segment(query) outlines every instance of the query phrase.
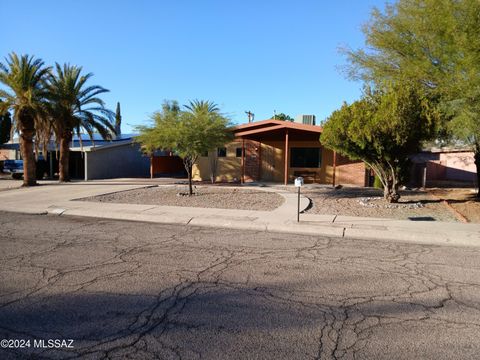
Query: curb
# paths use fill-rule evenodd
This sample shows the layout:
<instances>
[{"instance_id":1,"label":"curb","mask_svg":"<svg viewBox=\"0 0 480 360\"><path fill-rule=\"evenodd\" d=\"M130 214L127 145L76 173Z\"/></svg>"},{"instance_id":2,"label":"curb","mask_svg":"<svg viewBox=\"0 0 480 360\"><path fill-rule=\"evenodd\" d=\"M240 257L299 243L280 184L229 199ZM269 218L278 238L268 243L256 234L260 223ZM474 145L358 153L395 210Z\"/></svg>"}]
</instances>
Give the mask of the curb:
<instances>
[{"instance_id":1,"label":"curb","mask_svg":"<svg viewBox=\"0 0 480 360\"><path fill-rule=\"evenodd\" d=\"M256 231L286 233L310 236L322 236L341 239L358 240L368 240L388 242L400 242L421 245L436 245L480 247L479 231L456 231L455 236L439 232L413 231L409 229L395 226L382 228L375 226L362 226L324 222L320 223L297 223L292 221L282 222L267 222L245 219L241 220L227 217L223 218L204 216L173 216L167 213L150 214L110 212L106 213L94 213L81 209L67 209L60 207L52 207L47 210L49 215L108 219L119 221L129 221L151 223L163 225L176 225Z\"/></svg>"}]
</instances>

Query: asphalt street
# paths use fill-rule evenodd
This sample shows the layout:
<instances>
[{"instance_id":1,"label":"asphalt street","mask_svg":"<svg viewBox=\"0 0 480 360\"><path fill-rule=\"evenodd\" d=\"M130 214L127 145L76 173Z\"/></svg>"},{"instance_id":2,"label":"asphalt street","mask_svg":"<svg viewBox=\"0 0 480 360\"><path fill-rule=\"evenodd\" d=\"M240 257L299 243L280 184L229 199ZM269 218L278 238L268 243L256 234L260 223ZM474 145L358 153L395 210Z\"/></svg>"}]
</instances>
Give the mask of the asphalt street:
<instances>
[{"instance_id":1,"label":"asphalt street","mask_svg":"<svg viewBox=\"0 0 480 360\"><path fill-rule=\"evenodd\" d=\"M376 240L358 240L313 236L83 218L0 213L0 339L11 340L1 344L0 359L44 358L133 359L478 359L480 352L480 248L426 245Z\"/></svg>"}]
</instances>

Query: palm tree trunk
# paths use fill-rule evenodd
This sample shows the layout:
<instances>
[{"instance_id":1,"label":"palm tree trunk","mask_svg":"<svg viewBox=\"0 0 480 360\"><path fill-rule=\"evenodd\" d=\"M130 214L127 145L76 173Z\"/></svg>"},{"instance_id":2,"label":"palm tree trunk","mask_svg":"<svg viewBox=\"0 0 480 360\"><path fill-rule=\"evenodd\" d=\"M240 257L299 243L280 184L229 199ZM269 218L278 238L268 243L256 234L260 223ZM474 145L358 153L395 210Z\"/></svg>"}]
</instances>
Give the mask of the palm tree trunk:
<instances>
[{"instance_id":1,"label":"palm tree trunk","mask_svg":"<svg viewBox=\"0 0 480 360\"><path fill-rule=\"evenodd\" d=\"M33 118L27 115L23 116L19 115L20 139L20 148L21 154L23 161L23 186L33 186L37 185L36 178L36 167L35 158L33 150L33 139L35 132L34 127L34 123Z\"/></svg>"},{"instance_id":2,"label":"palm tree trunk","mask_svg":"<svg viewBox=\"0 0 480 360\"><path fill-rule=\"evenodd\" d=\"M59 169L59 182L70 182L69 169L69 154L70 150L69 149L70 143L72 139L72 133L69 131L65 131L60 140L60 146Z\"/></svg>"}]
</instances>

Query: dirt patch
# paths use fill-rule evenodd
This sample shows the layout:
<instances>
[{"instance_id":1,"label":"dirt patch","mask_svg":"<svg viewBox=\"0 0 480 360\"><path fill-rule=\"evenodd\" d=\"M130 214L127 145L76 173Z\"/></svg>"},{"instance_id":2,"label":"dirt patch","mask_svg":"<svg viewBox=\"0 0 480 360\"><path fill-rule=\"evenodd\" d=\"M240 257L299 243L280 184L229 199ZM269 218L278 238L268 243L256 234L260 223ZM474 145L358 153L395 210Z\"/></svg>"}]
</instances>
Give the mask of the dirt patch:
<instances>
[{"instance_id":1,"label":"dirt patch","mask_svg":"<svg viewBox=\"0 0 480 360\"><path fill-rule=\"evenodd\" d=\"M476 192L471 189L431 189L429 190L434 196L446 201L457 211L469 222L476 223L480 223L480 199L476 197Z\"/></svg>"},{"instance_id":2,"label":"dirt patch","mask_svg":"<svg viewBox=\"0 0 480 360\"><path fill-rule=\"evenodd\" d=\"M454 212L449 209L443 204L442 200L426 192L420 191L401 191L401 198L398 204L388 204L383 199L383 193L380 189L345 187L340 189L326 188L311 189L306 188L301 192L312 200L313 204L312 208L307 211L308 213L383 218L390 218L403 220L444 221L454 222L458 221Z\"/></svg>"},{"instance_id":3,"label":"dirt patch","mask_svg":"<svg viewBox=\"0 0 480 360\"><path fill-rule=\"evenodd\" d=\"M188 193L188 186L161 186L159 187L154 187L138 189L79 199L85 201L136 204L173 206L196 207L249 210L261 210L268 211L273 210L283 204L284 200L282 196L275 193L252 189L243 189L228 187L219 187L195 186L195 195L191 196L184 196L180 194Z\"/></svg>"}]
</instances>

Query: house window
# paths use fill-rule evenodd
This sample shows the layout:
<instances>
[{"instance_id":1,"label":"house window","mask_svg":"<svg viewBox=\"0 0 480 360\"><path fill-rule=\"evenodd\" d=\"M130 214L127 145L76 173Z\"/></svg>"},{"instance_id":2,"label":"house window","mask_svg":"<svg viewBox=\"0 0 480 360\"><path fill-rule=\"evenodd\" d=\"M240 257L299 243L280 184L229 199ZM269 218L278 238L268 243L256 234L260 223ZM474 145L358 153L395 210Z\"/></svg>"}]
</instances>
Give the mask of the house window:
<instances>
[{"instance_id":1,"label":"house window","mask_svg":"<svg viewBox=\"0 0 480 360\"><path fill-rule=\"evenodd\" d=\"M321 168L321 148L291 148L290 167L295 168L295 167L300 168Z\"/></svg>"},{"instance_id":2,"label":"house window","mask_svg":"<svg viewBox=\"0 0 480 360\"><path fill-rule=\"evenodd\" d=\"M220 157L226 157L226 154L227 152L225 147L220 147L222 148L217 148L217 156Z\"/></svg>"},{"instance_id":3,"label":"house window","mask_svg":"<svg viewBox=\"0 0 480 360\"><path fill-rule=\"evenodd\" d=\"M236 157L242 157L242 148L238 147L236 149Z\"/></svg>"}]
</instances>

